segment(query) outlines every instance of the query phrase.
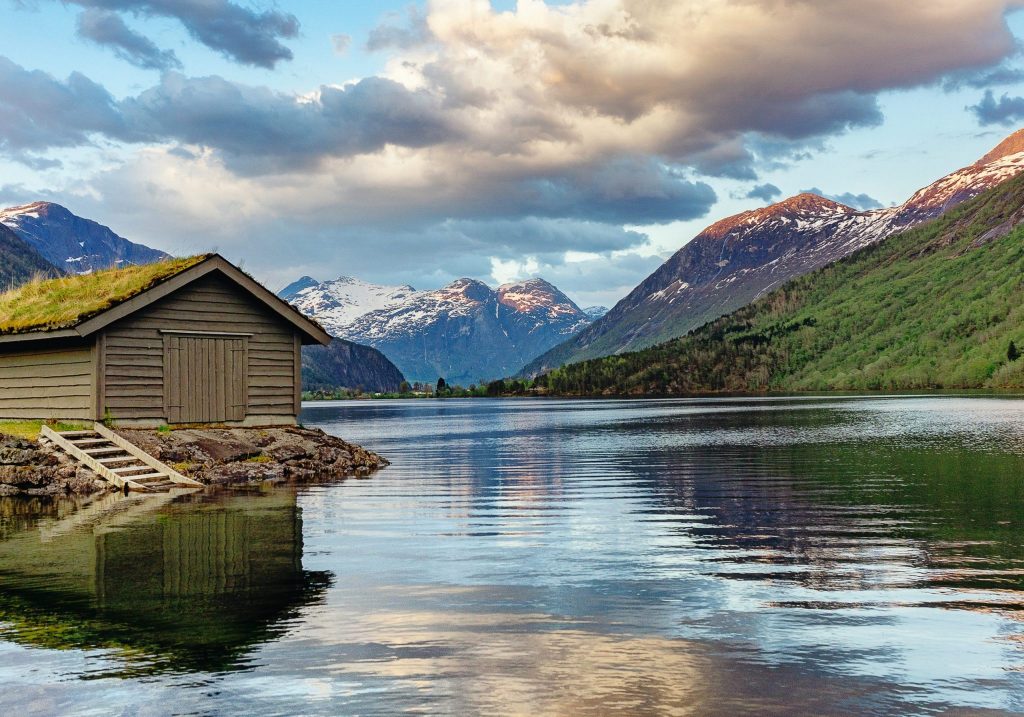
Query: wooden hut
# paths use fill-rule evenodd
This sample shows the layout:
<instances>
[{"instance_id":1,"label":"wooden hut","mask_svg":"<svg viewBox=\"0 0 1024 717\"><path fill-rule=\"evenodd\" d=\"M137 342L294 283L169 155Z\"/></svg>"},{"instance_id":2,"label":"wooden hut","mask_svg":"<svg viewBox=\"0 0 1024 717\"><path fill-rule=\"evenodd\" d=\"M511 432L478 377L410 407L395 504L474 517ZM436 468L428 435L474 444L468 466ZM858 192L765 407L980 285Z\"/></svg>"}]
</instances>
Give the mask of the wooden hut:
<instances>
[{"instance_id":1,"label":"wooden hut","mask_svg":"<svg viewBox=\"0 0 1024 717\"><path fill-rule=\"evenodd\" d=\"M305 344L328 344L332 338L320 327L219 255L208 255L31 283L0 296L0 419L115 420L124 425L199 424L211 423L249 426L294 424L301 406L301 347Z\"/></svg>"}]
</instances>

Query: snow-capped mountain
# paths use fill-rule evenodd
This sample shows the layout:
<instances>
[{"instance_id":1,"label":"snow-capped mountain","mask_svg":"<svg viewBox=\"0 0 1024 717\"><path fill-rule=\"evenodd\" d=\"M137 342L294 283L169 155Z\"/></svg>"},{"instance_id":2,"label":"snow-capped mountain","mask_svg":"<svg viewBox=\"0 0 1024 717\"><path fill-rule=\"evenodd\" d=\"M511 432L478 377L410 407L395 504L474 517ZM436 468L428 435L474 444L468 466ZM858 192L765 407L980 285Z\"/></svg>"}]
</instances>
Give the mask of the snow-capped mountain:
<instances>
[{"instance_id":1,"label":"snow-capped mountain","mask_svg":"<svg viewBox=\"0 0 1024 717\"><path fill-rule=\"evenodd\" d=\"M503 285L496 290L477 280L462 278L438 290L416 291L410 286L380 286L348 277L299 289L290 299L297 308L322 323L335 336L377 348L389 358L410 381L435 381L440 377L462 385L509 375L520 366L589 325L590 319L572 300L546 281L537 279Z\"/></svg>"},{"instance_id":2,"label":"snow-capped mountain","mask_svg":"<svg viewBox=\"0 0 1024 717\"><path fill-rule=\"evenodd\" d=\"M0 222L9 228L59 270L69 273L84 273L126 264L143 264L170 258L166 253L124 239L107 227L76 215L60 205L47 202L36 202L31 204L0 210Z\"/></svg>"},{"instance_id":3,"label":"snow-capped mountain","mask_svg":"<svg viewBox=\"0 0 1024 717\"><path fill-rule=\"evenodd\" d=\"M607 306L592 306L583 308L583 311L591 321L595 321L601 318L608 313L609 309Z\"/></svg>"},{"instance_id":4,"label":"snow-capped mountain","mask_svg":"<svg viewBox=\"0 0 1024 717\"><path fill-rule=\"evenodd\" d=\"M311 277L304 276L299 279L291 283L278 292L279 297L288 301L292 300L297 294L306 289L314 288L322 283Z\"/></svg>"},{"instance_id":5,"label":"snow-capped mountain","mask_svg":"<svg viewBox=\"0 0 1024 717\"><path fill-rule=\"evenodd\" d=\"M388 286L375 284L350 277L343 276L335 280L309 285L310 277L304 277L283 290L279 295L289 301L301 311L319 321L332 335L347 338L347 328L357 319L365 314L397 305L417 292L410 286ZM305 284L304 288L294 289Z\"/></svg>"},{"instance_id":6,"label":"snow-capped mountain","mask_svg":"<svg viewBox=\"0 0 1024 717\"><path fill-rule=\"evenodd\" d=\"M572 362L644 348L681 335L749 303L790 280L828 264L901 231L920 225L1024 171L1024 129L1014 134L976 163L957 171L920 190L900 206L868 211L858 210L812 194L802 194L768 207L745 212L715 223L696 236L604 316L579 334L527 365L522 372L529 376Z\"/></svg>"}]
</instances>

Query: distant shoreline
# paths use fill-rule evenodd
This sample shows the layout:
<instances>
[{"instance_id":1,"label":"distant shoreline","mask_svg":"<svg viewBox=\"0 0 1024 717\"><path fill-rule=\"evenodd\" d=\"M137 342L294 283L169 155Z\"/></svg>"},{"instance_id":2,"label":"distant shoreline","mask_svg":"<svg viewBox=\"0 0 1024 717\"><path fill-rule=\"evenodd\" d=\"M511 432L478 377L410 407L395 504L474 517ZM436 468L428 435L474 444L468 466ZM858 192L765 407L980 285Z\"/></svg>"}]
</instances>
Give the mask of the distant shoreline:
<instances>
[{"instance_id":1,"label":"distant shoreline","mask_svg":"<svg viewBox=\"0 0 1024 717\"><path fill-rule=\"evenodd\" d=\"M603 395L599 394L510 394L494 396L480 395L429 395L405 396L385 394L332 398L303 398L303 403L327 403L380 401L461 400L506 400L510 399L549 400L605 400L612 401L635 400L650 400L654 401L731 398L763 399L784 398L841 398L930 397L1024 397L1024 387L1016 388L947 388L940 389L829 391L803 392L711 392L688 394Z\"/></svg>"}]
</instances>

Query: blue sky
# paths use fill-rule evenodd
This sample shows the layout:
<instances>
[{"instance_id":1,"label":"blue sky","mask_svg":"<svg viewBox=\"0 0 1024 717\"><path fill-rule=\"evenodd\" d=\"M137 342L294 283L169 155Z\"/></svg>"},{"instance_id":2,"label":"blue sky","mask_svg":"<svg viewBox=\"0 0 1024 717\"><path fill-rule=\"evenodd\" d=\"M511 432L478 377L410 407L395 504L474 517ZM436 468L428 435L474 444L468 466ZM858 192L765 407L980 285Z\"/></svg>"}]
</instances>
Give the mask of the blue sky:
<instances>
[{"instance_id":1,"label":"blue sky","mask_svg":"<svg viewBox=\"0 0 1024 717\"><path fill-rule=\"evenodd\" d=\"M303 273L326 279L342 274L429 289L466 274L492 283L541 274L583 304L613 303L701 229L717 219L812 188L865 205L901 203L916 189L978 158L1024 121L1019 44L1024 28L1018 0L862 0L794 1L780 13L769 0L594 0L582 2L439 0L429 3L232 2L228 0L0 0L0 206L48 198L109 226L128 238L178 253L218 249L276 287Z\"/></svg>"}]
</instances>

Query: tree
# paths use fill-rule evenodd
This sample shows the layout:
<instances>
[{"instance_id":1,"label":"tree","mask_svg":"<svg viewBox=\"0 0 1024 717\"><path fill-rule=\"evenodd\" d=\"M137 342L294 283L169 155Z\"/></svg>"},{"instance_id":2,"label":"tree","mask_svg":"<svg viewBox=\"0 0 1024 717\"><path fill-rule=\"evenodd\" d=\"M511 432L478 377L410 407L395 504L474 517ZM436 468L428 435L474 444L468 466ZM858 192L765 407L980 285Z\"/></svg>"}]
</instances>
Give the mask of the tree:
<instances>
[{"instance_id":1,"label":"tree","mask_svg":"<svg viewBox=\"0 0 1024 717\"><path fill-rule=\"evenodd\" d=\"M406 381L402 381L399 388L399 392L402 394L406 394L410 393L411 389L410 384Z\"/></svg>"},{"instance_id":2,"label":"tree","mask_svg":"<svg viewBox=\"0 0 1024 717\"><path fill-rule=\"evenodd\" d=\"M1010 340L1007 352L1007 357L1008 361L1013 362L1019 359L1021 355L1019 350L1014 341Z\"/></svg>"},{"instance_id":3,"label":"tree","mask_svg":"<svg viewBox=\"0 0 1024 717\"><path fill-rule=\"evenodd\" d=\"M436 393L440 394L441 393L447 390L447 384L445 379L442 377L437 380L436 389Z\"/></svg>"}]
</instances>

